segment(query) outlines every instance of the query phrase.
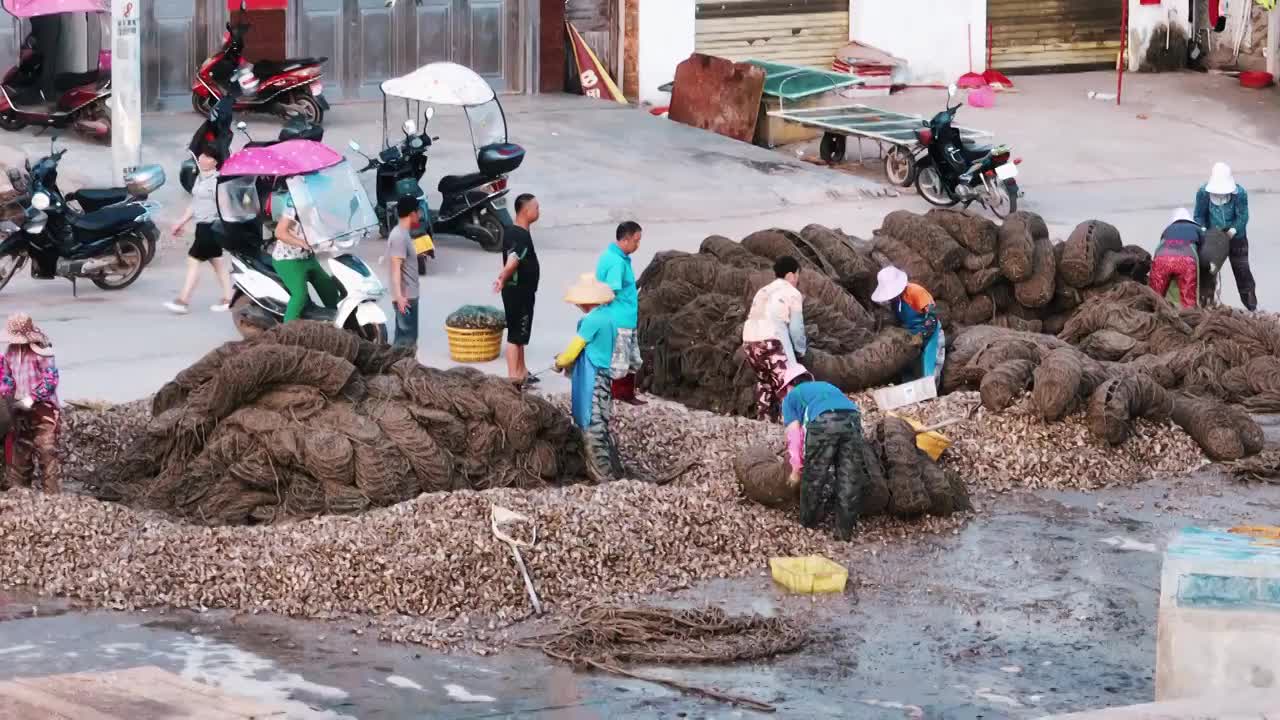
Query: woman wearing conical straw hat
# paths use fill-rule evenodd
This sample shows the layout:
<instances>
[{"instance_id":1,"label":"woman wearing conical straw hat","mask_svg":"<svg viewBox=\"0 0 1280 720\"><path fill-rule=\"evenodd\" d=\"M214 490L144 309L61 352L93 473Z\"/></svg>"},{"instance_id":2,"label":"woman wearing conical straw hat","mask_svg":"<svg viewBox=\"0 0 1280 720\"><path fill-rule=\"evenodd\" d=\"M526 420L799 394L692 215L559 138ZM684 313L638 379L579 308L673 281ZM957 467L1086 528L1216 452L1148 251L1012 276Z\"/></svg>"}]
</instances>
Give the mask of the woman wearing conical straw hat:
<instances>
[{"instance_id":1,"label":"woman wearing conical straw hat","mask_svg":"<svg viewBox=\"0 0 1280 720\"><path fill-rule=\"evenodd\" d=\"M6 348L0 355L0 402L13 403L12 427L4 441L6 465L4 477L0 479L0 489L11 487L29 487L32 483L36 456L41 464L43 492L55 494L61 490L61 466L56 449L60 417L60 405L57 394L59 379L52 346L48 338L26 313L14 313L8 317L4 333L0 335L0 347Z\"/></svg>"},{"instance_id":2,"label":"woman wearing conical straw hat","mask_svg":"<svg viewBox=\"0 0 1280 720\"><path fill-rule=\"evenodd\" d=\"M556 357L555 366L560 371L571 371L572 408L575 424L582 430L587 447L586 459L592 479L598 482L620 479L624 472L611 432L613 405L611 365L617 330L613 314L606 306L615 299L613 291L591 273L582 275L566 292L565 301L578 307L585 315L578 323L576 333L564 351Z\"/></svg>"}]
</instances>

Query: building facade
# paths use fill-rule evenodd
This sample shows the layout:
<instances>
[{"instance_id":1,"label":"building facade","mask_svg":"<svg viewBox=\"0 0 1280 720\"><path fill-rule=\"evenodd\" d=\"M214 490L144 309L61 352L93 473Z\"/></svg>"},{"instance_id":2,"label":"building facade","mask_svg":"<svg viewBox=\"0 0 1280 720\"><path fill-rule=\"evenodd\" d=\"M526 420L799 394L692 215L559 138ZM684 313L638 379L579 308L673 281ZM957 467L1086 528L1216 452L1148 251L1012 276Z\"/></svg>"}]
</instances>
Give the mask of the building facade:
<instances>
[{"instance_id":1,"label":"building facade","mask_svg":"<svg viewBox=\"0 0 1280 720\"><path fill-rule=\"evenodd\" d=\"M326 56L326 95L335 101L377 98L379 82L433 61L454 61L472 68L489 80L501 93L533 91L538 0L400 0L389 6L386 0L292 0L278 18L269 12L253 13L255 23L249 39L249 53L276 57ZM190 106L191 82L201 62L220 47L228 18L227 0L141 0L144 110L174 110ZM26 24L10 16L0 14L0 59L12 63L27 32ZM85 37L86 46L105 42L105 29L90 21Z\"/></svg>"}]
</instances>

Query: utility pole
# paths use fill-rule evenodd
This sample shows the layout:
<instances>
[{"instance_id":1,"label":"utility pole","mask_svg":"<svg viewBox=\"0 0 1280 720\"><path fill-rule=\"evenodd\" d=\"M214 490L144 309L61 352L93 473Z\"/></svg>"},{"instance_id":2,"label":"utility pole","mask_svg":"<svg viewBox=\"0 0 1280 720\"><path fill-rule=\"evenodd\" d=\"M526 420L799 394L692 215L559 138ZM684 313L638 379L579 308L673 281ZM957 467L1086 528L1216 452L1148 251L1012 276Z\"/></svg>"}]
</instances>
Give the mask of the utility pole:
<instances>
[{"instance_id":1,"label":"utility pole","mask_svg":"<svg viewBox=\"0 0 1280 720\"><path fill-rule=\"evenodd\" d=\"M111 138L114 175L116 182L123 184L127 175L141 164L141 60L140 56L141 0L111 0L112 21L111 26L112 67L111 124Z\"/></svg>"}]
</instances>

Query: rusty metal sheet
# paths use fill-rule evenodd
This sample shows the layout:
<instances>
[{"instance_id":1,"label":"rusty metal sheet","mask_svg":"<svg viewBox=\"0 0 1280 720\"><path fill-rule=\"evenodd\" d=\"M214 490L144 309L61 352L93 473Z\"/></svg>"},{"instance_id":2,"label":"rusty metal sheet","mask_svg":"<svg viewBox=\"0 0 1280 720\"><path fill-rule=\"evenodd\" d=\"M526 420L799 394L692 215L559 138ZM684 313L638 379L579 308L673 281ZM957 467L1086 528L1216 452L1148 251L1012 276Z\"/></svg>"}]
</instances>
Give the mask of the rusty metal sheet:
<instances>
[{"instance_id":1,"label":"rusty metal sheet","mask_svg":"<svg viewBox=\"0 0 1280 720\"><path fill-rule=\"evenodd\" d=\"M746 142L752 142L759 115L766 75L763 69L747 63L736 63L726 59L695 53L677 66L669 114L671 120Z\"/></svg>"}]
</instances>

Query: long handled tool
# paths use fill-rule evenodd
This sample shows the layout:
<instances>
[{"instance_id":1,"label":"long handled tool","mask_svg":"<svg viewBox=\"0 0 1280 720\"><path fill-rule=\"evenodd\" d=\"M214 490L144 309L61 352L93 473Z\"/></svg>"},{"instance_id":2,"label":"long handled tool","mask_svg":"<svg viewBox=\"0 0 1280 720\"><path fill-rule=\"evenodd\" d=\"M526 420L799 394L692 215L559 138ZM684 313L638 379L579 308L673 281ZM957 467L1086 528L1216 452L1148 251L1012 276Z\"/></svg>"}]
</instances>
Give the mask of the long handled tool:
<instances>
[{"instance_id":1,"label":"long handled tool","mask_svg":"<svg viewBox=\"0 0 1280 720\"><path fill-rule=\"evenodd\" d=\"M537 528L528 517L494 504L491 508L491 529L494 536L509 545L535 612L539 615L543 614L543 609L520 551L521 547L532 548L537 538ZM526 523L532 528L532 537L527 541L519 540L506 533L500 526L509 526L518 523Z\"/></svg>"}]
</instances>

